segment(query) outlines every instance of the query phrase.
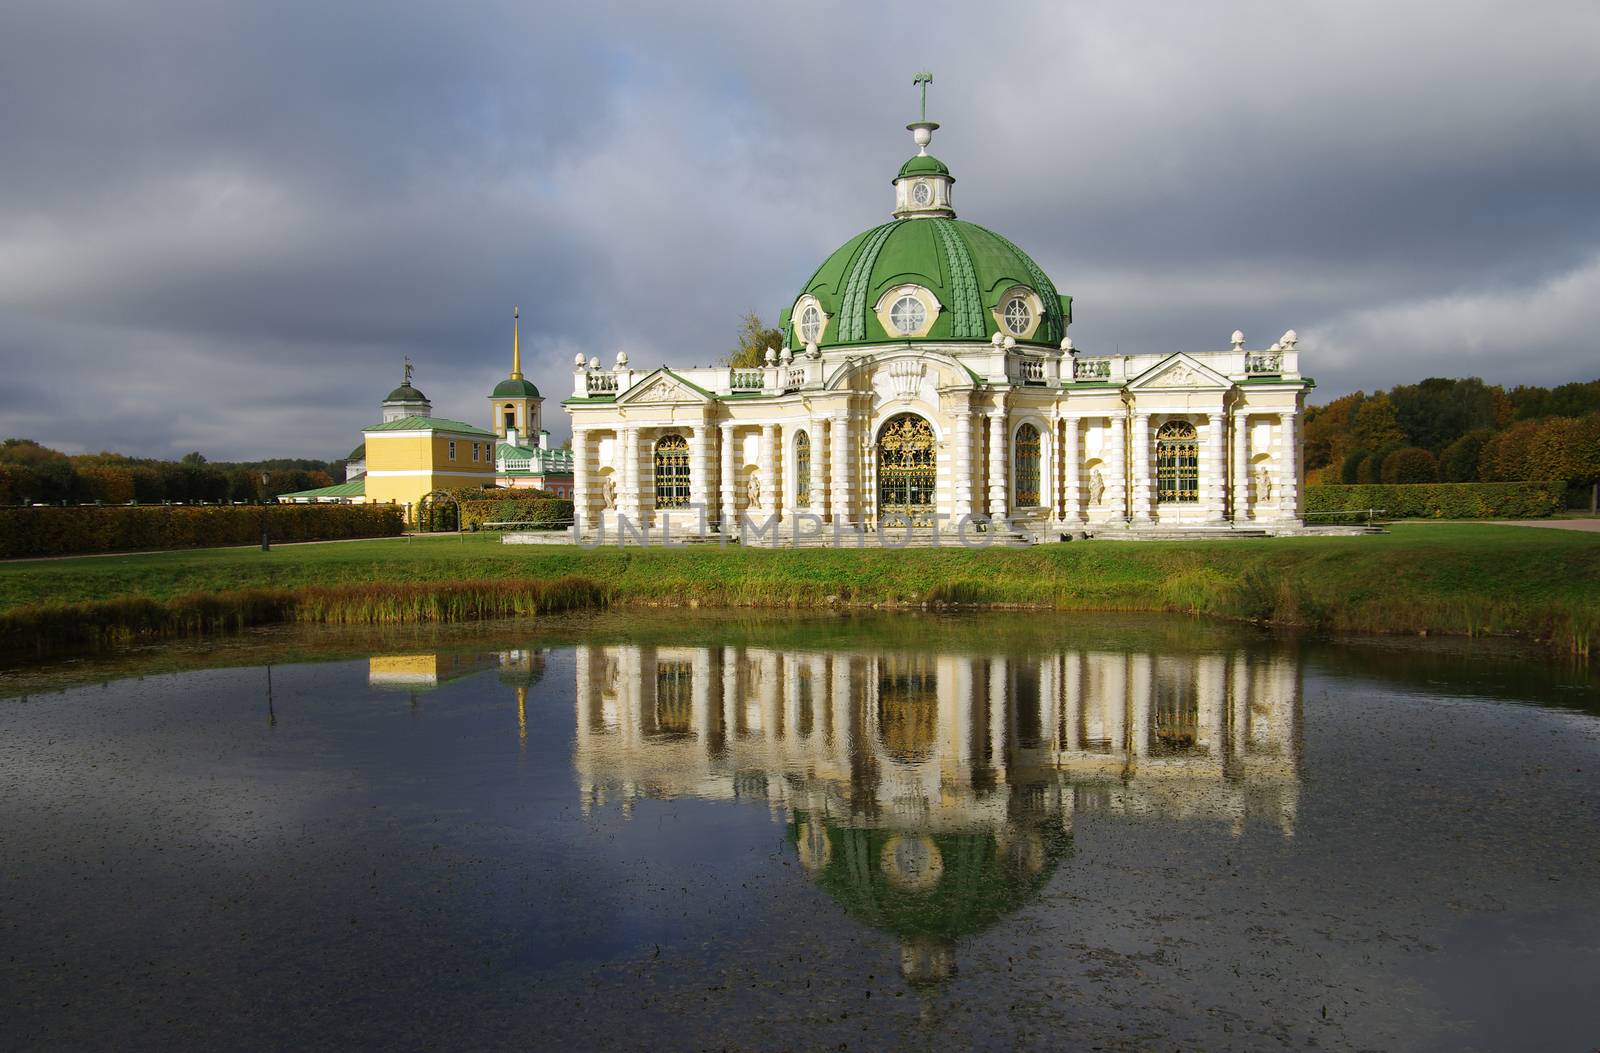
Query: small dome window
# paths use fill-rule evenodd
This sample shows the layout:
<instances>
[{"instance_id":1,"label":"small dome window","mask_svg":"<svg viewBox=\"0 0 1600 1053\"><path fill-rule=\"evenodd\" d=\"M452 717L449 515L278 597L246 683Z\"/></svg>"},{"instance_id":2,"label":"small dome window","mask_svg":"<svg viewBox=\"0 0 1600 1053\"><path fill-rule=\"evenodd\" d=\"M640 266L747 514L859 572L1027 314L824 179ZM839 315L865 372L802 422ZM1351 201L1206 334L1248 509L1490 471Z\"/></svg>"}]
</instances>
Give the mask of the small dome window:
<instances>
[{"instance_id":1,"label":"small dome window","mask_svg":"<svg viewBox=\"0 0 1600 1053\"><path fill-rule=\"evenodd\" d=\"M931 203L932 197L932 191L927 182L917 182L912 190L912 199L915 204L919 206L926 206Z\"/></svg>"},{"instance_id":2,"label":"small dome window","mask_svg":"<svg viewBox=\"0 0 1600 1053\"><path fill-rule=\"evenodd\" d=\"M904 335L914 334L923 328L927 318L927 311L921 300L911 294L904 294L896 300L890 310L890 319L893 326L898 332Z\"/></svg>"},{"instance_id":3,"label":"small dome window","mask_svg":"<svg viewBox=\"0 0 1600 1053\"><path fill-rule=\"evenodd\" d=\"M806 306L802 312L799 329L802 340L806 343L815 343L819 341L822 332L823 324L821 312L814 303Z\"/></svg>"},{"instance_id":4,"label":"small dome window","mask_svg":"<svg viewBox=\"0 0 1600 1053\"><path fill-rule=\"evenodd\" d=\"M1029 330L1032 320L1032 311L1025 297L1018 295L1012 297L1005 305L1003 312L1004 325L1010 333L1021 336Z\"/></svg>"}]
</instances>

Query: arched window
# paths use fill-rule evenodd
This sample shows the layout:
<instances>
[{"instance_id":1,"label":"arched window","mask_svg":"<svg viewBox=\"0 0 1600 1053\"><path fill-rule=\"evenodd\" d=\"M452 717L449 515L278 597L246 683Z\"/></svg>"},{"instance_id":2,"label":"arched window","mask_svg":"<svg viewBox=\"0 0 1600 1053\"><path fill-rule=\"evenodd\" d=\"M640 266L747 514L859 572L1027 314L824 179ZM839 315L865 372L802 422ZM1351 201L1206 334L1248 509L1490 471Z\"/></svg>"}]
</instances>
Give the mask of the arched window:
<instances>
[{"instance_id":1,"label":"arched window","mask_svg":"<svg viewBox=\"0 0 1600 1053\"><path fill-rule=\"evenodd\" d=\"M1040 433L1033 424L1024 424L1016 432L1014 442L1014 467L1016 491L1016 504L1020 507L1033 507L1041 504L1040 487L1040 466L1041 448Z\"/></svg>"},{"instance_id":2,"label":"arched window","mask_svg":"<svg viewBox=\"0 0 1600 1053\"><path fill-rule=\"evenodd\" d=\"M795 469L795 485L794 506L800 508L807 508L810 504L811 472L811 446L808 433L802 430L796 437L794 447Z\"/></svg>"},{"instance_id":3,"label":"arched window","mask_svg":"<svg viewBox=\"0 0 1600 1053\"><path fill-rule=\"evenodd\" d=\"M1162 425L1157 434L1157 463L1158 503L1194 503L1198 501L1198 449L1197 434L1193 425L1186 421L1174 420Z\"/></svg>"},{"instance_id":4,"label":"arched window","mask_svg":"<svg viewBox=\"0 0 1600 1053\"><path fill-rule=\"evenodd\" d=\"M655 508L660 509L672 509L688 507L690 499L690 465L688 444L681 435L669 434L660 438L655 445L654 460L655 492Z\"/></svg>"}]
</instances>

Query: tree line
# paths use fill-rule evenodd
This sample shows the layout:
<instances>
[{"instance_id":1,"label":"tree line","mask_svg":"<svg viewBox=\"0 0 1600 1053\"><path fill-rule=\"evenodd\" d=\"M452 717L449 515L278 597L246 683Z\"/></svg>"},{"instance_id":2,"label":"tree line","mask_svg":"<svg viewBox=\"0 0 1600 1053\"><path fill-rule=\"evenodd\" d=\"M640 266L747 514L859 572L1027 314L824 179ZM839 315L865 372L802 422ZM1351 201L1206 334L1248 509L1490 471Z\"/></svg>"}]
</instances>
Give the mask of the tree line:
<instances>
[{"instance_id":1,"label":"tree line","mask_svg":"<svg viewBox=\"0 0 1600 1053\"><path fill-rule=\"evenodd\" d=\"M1600 380L1570 383L1551 388L1521 385L1508 389L1473 378L1433 378L1368 394L1360 391L1306 410L1304 451L1308 482L1352 484L1556 480L1584 489L1600 481Z\"/></svg>"},{"instance_id":2,"label":"tree line","mask_svg":"<svg viewBox=\"0 0 1600 1053\"><path fill-rule=\"evenodd\" d=\"M35 504L128 504L251 502L285 493L331 485L343 476L344 462L303 459L273 459L250 462L210 462L196 450L175 461L132 457L110 452L69 455L27 439L13 438L0 442L0 505ZM261 481L263 472L268 478L264 487Z\"/></svg>"}]
</instances>

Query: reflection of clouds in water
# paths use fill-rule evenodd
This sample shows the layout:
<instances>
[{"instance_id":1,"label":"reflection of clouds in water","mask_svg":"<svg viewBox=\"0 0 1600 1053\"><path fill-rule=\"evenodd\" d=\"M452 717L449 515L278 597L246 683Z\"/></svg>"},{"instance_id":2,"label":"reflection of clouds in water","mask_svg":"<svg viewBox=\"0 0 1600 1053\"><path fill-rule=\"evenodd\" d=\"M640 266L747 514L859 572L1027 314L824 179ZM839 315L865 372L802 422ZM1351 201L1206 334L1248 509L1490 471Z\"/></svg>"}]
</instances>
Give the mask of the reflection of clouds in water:
<instances>
[{"instance_id":1,"label":"reflection of clouds in water","mask_svg":"<svg viewBox=\"0 0 1600 1053\"><path fill-rule=\"evenodd\" d=\"M87 687L33 700L24 709L12 701L7 728L10 749L0 771L0 797L5 809L32 823L107 822L189 840L202 839L243 851L267 851L268 836L299 824L360 785L355 775L320 764L318 743L306 739L286 716L305 704L304 678L314 676L319 694L344 684L359 693L361 662L333 666L272 668L275 720L269 715L267 669L220 670L156 676L114 684L114 690Z\"/></svg>"}]
</instances>

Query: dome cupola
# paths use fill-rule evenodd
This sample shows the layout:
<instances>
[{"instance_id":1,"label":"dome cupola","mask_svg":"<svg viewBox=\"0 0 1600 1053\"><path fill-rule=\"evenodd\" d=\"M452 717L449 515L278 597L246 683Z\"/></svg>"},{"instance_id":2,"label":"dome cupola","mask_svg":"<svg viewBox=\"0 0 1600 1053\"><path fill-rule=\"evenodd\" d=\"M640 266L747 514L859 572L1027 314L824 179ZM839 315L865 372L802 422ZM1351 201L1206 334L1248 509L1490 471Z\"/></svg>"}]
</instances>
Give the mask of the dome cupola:
<instances>
[{"instance_id":1,"label":"dome cupola","mask_svg":"<svg viewBox=\"0 0 1600 1053\"><path fill-rule=\"evenodd\" d=\"M412 384L413 366L408 357L404 359L403 380L402 385L391 391L382 402L383 422L387 422L409 416L431 417L432 413L431 404L425 395Z\"/></svg>"},{"instance_id":2,"label":"dome cupola","mask_svg":"<svg viewBox=\"0 0 1600 1053\"><path fill-rule=\"evenodd\" d=\"M932 73L922 72L915 75L914 82L922 91L921 119L908 125L919 153L903 164L893 183L896 194L894 218L954 218L951 191L954 181L947 166L926 151L933 134L940 126L926 118L926 87L932 80Z\"/></svg>"},{"instance_id":3,"label":"dome cupola","mask_svg":"<svg viewBox=\"0 0 1600 1053\"><path fill-rule=\"evenodd\" d=\"M798 354L844 346L879 344L989 342L994 338L1058 350L1071 320L1071 298L1061 294L1040 266L1014 243L992 230L956 218L949 193L954 181L946 164L926 152L937 123L926 120L925 99L922 119L908 125L920 152L905 163L894 180L896 204L892 220L855 236L828 257L780 316L787 348ZM913 81L925 91L932 75L922 73Z\"/></svg>"}]
</instances>

